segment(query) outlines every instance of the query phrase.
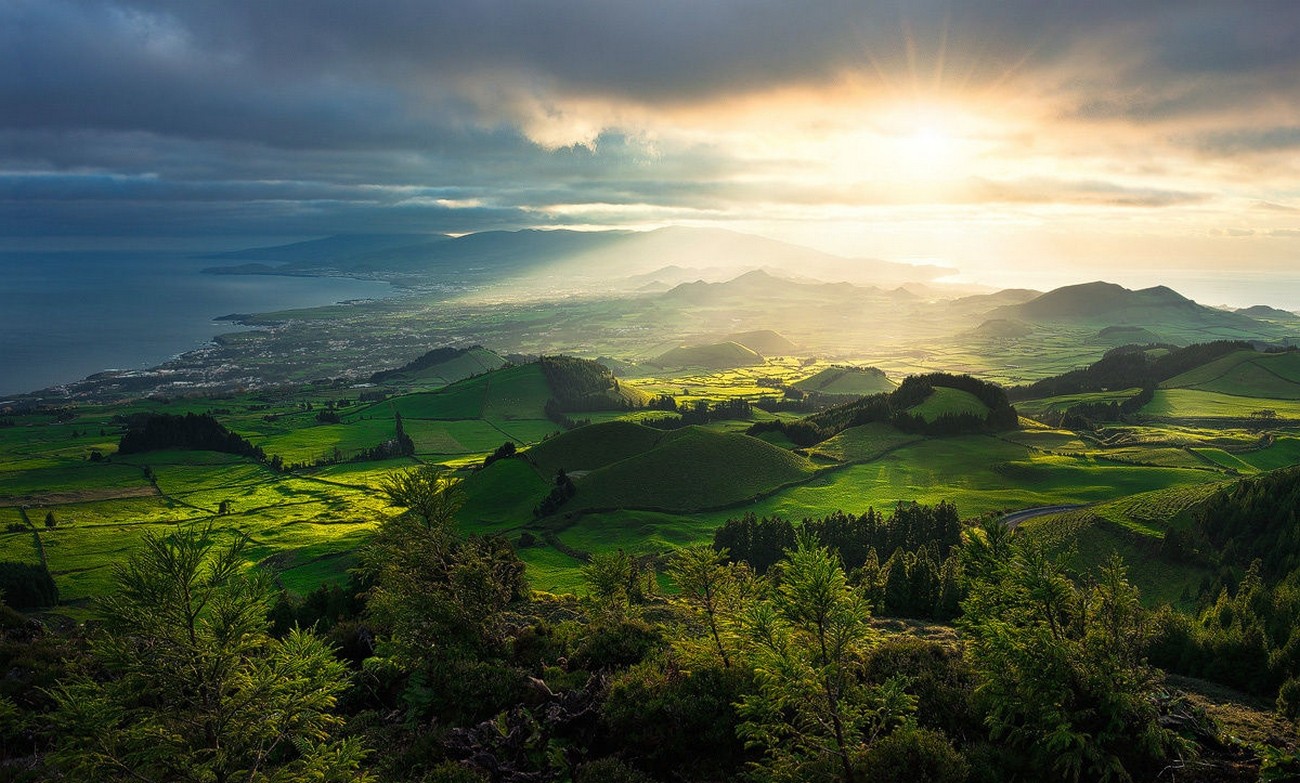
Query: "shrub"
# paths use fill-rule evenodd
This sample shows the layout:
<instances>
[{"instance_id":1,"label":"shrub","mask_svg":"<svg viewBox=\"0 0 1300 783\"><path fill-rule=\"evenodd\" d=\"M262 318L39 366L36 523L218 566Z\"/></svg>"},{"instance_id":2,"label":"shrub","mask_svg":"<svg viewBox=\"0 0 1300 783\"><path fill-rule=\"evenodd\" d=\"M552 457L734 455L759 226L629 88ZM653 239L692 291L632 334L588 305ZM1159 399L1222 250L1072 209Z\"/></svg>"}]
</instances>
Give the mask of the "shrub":
<instances>
[{"instance_id":1,"label":"shrub","mask_svg":"<svg viewBox=\"0 0 1300 783\"><path fill-rule=\"evenodd\" d=\"M581 766L575 777L575 783L654 783L653 779L631 767L615 757L607 757Z\"/></svg>"},{"instance_id":2,"label":"shrub","mask_svg":"<svg viewBox=\"0 0 1300 783\"><path fill-rule=\"evenodd\" d=\"M917 780L931 783L962 783L967 780L970 771L968 763L941 733L921 728L901 728L871 745L855 764L861 772L860 779L881 783L912 783Z\"/></svg>"},{"instance_id":3,"label":"shrub","mask_svg":"<svg viewBox=\"0 0 1300 783\"><path fill-rule=\"evenodd\" d=\"M654 650L662 648L664 641L659 631L642 620L629 619L610 624L603 624L592 629L589 636L580 643L574 653L573 662L577 667L591 671L620 668L624 668L644 660Z\"/></svg>"},{"instance_id":4,"label":"shrub","mask_svg":"<svg viewBox=\"0 0 1300 783\"><path fill-rule=\"evenodd\" d=\"M1300 718L1300 678L1293 677L1285 682L1281 687L1276 701L1277 709L1280 714L1293 722Z\"/></svg>"}]
</instances>

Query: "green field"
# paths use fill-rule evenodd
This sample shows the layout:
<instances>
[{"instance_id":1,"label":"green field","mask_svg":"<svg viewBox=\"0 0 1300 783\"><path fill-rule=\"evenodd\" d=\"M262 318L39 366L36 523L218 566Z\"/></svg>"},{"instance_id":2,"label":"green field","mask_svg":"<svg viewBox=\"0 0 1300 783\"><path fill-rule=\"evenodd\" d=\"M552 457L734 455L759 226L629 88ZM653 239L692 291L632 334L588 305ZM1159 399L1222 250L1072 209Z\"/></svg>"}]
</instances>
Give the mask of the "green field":
<instances>
[{"instance_id":1,"label":"green field","mask_svg":"<svg viewBox=\"0 0 1300 783\"><path fill-rule=\"evenodd\" d=\"M593 471L577 479L578 494L571 504L580 509L637 509L691 511L733 504L808 478L815 469L810 462L786 450L745 435L716 433L699 427L687 427L666 433L653 448Z\"/></svg>"},{"instance_id":2,"label":"green field","mask_svg":"<svg viewBox=\"0 0 1300 783\"><path fill-rule=\"evenodd\" d=\"M1152 401L1142 408L1141 413L1148 416L1172 419L1200 419L1221 418L1244 419L1260 411L1273 411L1279 416L1291 419L1300 418L1300 400L1284 400L1243 396L1191 389L1158 389Z\"/></svg>"},{"instance_id":3,"label":"green field","mask_svg":"<svg viewBox=\"0 0 1300 783\"><path fill-rule=\"evenodd\" d=\"M937 386L923 402L911 408L908 412L921 417L928 422L932 422L944 415L961 415L965 414L983 417L988 416L989 408L983 402L968 392L953 388Z\"/></svg>"},{"instance_id":4,"label":"green field","mask_svg":"<svg viewBox=\"0 0 1300 783\"><path fill-rule=\"evenodd\" d=\"M1238 351L1171 378L1160 385L1167 389L1195 389L1237 396L1267 398L1281 400L1300 400L1300 352L1288 352L1272 354L1263 354L1253 351Z\"/></svg>"},{"instance_id":5,"label":"green field","mask_svg":"<svg viewBox=\"0 0 1300 783\"><path fill-rule=\"evenodd\" d=\"M898 386L883 373L876 369L851 366L831 366L795 383L794 387L804 391L811 391L829 395L840 395L863 396L892 391Z\"/></svg>"}]
</instances>

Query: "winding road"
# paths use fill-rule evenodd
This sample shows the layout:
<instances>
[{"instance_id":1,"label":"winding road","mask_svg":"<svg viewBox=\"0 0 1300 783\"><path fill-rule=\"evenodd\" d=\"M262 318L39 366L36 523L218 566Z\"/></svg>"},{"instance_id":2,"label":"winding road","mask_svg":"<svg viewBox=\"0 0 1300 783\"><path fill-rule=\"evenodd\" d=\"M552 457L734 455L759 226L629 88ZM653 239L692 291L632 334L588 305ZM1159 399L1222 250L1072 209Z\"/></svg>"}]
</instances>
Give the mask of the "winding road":
<instances>
[{"instance_id":1,"label":"winding road","mask_svg":"<svg viewBox=\"0 0 1300 783\"><path fill-rule=\"evenodd\" d=\"M1024 521L1035 517L1066 512L1086 507L1089 504L1066 504L1064 505L1056 505L1035 507L1014 512L1004 515L1001 519L1009 528L1014 529Z\"/></svg>"}]
</instances>

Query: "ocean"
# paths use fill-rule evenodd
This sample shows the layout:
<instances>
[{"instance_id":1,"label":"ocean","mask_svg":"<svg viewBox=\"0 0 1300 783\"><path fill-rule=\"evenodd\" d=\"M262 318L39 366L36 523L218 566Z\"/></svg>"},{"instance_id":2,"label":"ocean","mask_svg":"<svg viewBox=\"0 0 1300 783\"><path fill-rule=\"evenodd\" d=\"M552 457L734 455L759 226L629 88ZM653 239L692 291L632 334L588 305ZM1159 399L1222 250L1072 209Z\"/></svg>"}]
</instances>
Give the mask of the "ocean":
<instances>
[{"instance_id":1,"label":"ocean","mask_svg":"<svg viewBox=\"0 0 1300 783\"><path fill-rule=\"evenodd\" d=\"M212 275L200 270L225 263L172 252L0 252L0 396L22 393L80 379L102 370L147 368L202 345L219 333L239 330L236 325L212 320L231 313L250 313L325 305L343 300L385 297L396 292L388 283L335 278Z\"/></svg>"}]
</instances>

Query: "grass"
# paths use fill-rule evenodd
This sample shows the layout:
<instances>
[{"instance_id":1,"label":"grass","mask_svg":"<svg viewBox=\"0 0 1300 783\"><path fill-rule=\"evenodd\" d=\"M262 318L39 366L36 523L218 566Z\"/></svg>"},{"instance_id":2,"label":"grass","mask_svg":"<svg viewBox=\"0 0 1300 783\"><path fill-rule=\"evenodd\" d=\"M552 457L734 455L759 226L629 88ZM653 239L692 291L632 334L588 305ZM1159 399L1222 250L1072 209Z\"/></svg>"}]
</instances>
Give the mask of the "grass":
<instances>
[{"instance_id":1,"label":"grass","mask_svg":"<svg viewBox=\"0 0 1300 783\"><path fill-rule=\"evenodd\" d=\"M715 433L696 426L666 433L654 448L597 470L577 480L578 495L569 505L576 509L638 509L686 511L710 508L738 502L809 477L815 470L810 462L788 451L745 435Z\"/></svg>"},{"instance_id":2,"label":"grass","mask_svg":"<svg viewBox=\"0 0 1300 783\"><path fill-rule=\"evenodd\" d=\"M989 407L969 392L949 387L936 386L931 394L921 403L908 410L910 414L921 416L926 422L932 422L945 414L952 415L970 414L981 417L988 416Z\"/></svg>"},{"instance_id":3,"label":"grass","mask_svg":"<svg viewBox=\"0 0 1300 783\"><path fill-rule=\"evenodd\" d=\"M1253 412L1270 409L1285 418L1300 418L1300 400L1284 400L1234 395L1193 389L1158 389L1152 401L1142 408L1141 414L1170 419L1249 418Z\"/></svg>"},{"instance_id":4,"label":"grass","mask_svg":"<svg viewBox=\"0 0 1300 783\"><path fill-rule=\"evenodd\" d=\"M1161 384L1164 389L1196 389L1236 396L1292 400L1300 400L1300 353L1292 352L1264 354L1253 351L1238 351L1174 377Z\"/></svg>"},{"instance_id":5,"label":"grass","mask_svg":"<svg viewBox=\"0 0 1300 783\"><path fill-rule=\"evenodd\" d=\"M586 426L559 435L530 448L526 454L542 475L551 476L560 468L570 471L590 471L652 449L664 436L664 431L625 421L616 421Z\"/></svg>"},{"instance_id":6,"label":"grass","mask_svg":"<svg viewBox=\"0 0 1300 783\"><path fill-rule=\"evenodd\" d=\"M871 460L894 448L921 440L920 436L904 433L885 423L872 423L849 428L809 449L810 454L822 456L842 462L859 462Z\"/></svg>"},{"instance_id":7,"label":"grass","mask_svg":"<svg viewBox=\"0 0 1300 783\"><path fill-rule=\"evenodd\" d=\"M496 531L518 527L533 522L532 510L550 490L552 484L544 478L522 457L498 461L466 478L461 486L465 501L457 516L462 525L477 532Z\"/></svg>"},{"instance_id":8,"label":"grass","mask_svg":"<svg viewBox=\"0 0 1300 783\"><path fill-rule=\"evenodd\" d=\"M893 390L898 386L878 369L869 367L843 366L831 366L793 384L798 389L830 395L841 395L864 396Z\"/></svg>"}]
</instances>

